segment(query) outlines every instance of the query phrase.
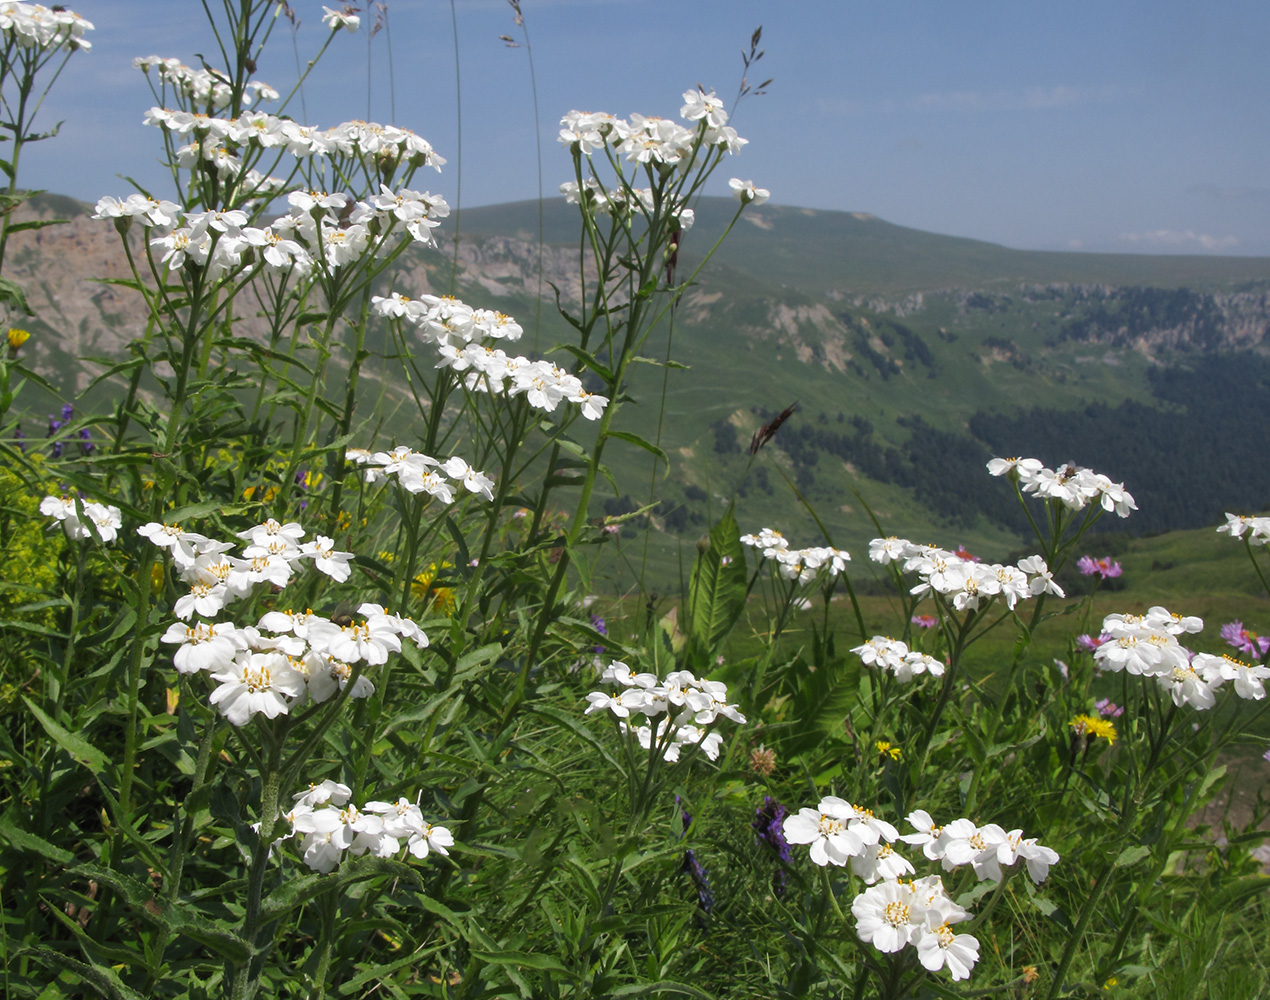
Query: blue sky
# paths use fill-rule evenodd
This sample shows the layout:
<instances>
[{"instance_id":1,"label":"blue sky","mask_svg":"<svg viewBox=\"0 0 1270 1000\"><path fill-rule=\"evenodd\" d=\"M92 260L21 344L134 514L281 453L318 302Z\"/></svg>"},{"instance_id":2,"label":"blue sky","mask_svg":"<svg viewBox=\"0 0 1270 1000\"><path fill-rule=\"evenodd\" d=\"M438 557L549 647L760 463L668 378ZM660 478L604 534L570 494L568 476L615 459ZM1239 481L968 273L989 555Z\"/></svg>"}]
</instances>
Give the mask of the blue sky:
<instances>
[{"instance_id":1,"label":"blue sky","mask_svg":"<svg viewBox=\"0 0 1270 1000\"><path fill-rule=\"evenodd\" d=\"M570 109L676 115L682 91L699 82L730 100L741 78L741 50L761 23L766 54L750 79L775 78L768 94L742 102L732 123L752 143L721 173L719 194L730 175L754 180L782 204L869 212L898 224L1026 248L1270 255L1270 62L1263 51L1270 32L1270 3L1227 0L1199 3L1168 0L1066 0L1061 4L898 0L888 3L728 0L523 0L537 83L545 190L552 195L570 169L555 140L559 116ZM64 120L62 135L33 148L22 164L21 182L89 200L130 191L123 174L163 191L156 134L139 123L153 98L131 58L151 54L218 63L199 0L81 0L70 7L96 23L93 51L74 58L46 104L44 123ZM388 32L338 36L291 115L325 127L356 116L406 125L428 138L451 163L430 187L454 203L459 192L455 32L448 0L388 0ZM455 0L462 110L462 204L478 205L536 197L538 184L528 52L500 42L500 33L524 40L506 0ZM280 24L256 76L281 88L296 78L296 53L305 60L322 44L321 3L296 0L302 24L295 36Z\"/></svg>"}]
</instances>

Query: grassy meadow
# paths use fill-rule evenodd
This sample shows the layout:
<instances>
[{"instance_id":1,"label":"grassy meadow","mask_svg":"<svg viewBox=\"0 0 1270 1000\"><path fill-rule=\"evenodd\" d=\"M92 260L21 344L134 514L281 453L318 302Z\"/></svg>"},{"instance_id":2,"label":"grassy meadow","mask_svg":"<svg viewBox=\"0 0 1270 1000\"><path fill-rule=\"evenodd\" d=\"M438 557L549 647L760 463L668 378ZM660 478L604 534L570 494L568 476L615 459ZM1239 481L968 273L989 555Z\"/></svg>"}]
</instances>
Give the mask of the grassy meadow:
<instances>
[{"instance_id":1,"label":"grassy meadow","mask_svg":"<svg viewBox=\"0 0 1270 1000\"><path fill-rule=\"evenodd\" d=\"M254 76L274 30L296 18L290 6L246 0L207 11L221 60L138 57L156 101L145 115L171 188L108 193L75 220L119 240L97 314L30 310L70 295L22 235L61 226L18 183L22 146L49 138L34 117L65 60L86 58L92 24L71 11L15 2L0 15L0 167L0 298L9 316L0 377L0 990L13 998L600 998L1257 997L1268 990L1263 766L1269 521L1241 500L1220 535L1224 498L1203 496L1177 513L1203 526L1139 538L1147 494L1115 467L993 456L974 422L1023 404L1086 413L1095 403L1168 405L1157 343L1113 343L1121 308L1168 306L1188 321L1268 279L1266 261L1027 254L834 214L773 207L756 183L731 177L732 200L701 197L741 145L721 97L696 86L648 113L567 112L552 167L565 183L539 234L537 204L463 213L471 244L454 244L444 159L423 136L391 123L300 121L304 102ZM566 293L539 300L534 273L488 257L528 253L501 240L509 228L546 241ZM371 25L345 7L325 10L306 74ZM1196 281L1203 296L1078 287L1107 281ZM912 317L892 298L937 286ZM71 332L114 353L75 357ZM760 29L742 55L747 72L762 58ZM794 248L810 241L819 266L806 273Z\"/></svg>"}]
</instances>

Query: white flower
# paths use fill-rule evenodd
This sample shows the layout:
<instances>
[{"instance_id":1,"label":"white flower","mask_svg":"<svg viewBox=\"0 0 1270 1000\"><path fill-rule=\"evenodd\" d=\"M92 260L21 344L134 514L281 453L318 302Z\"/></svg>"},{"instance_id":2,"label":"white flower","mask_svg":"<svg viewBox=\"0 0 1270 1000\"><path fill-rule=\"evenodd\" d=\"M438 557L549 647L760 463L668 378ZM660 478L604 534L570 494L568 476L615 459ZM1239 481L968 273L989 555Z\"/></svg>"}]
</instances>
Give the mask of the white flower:
<instances>
[{"instance_id":1,"label":"white flower","mask_svg":"<svg viewBox=\"0 0 1270 1000\"><path fill-rule=\"evenodd\" d=\"M946 966L954 981L968 979L971 970L978 960L979 942L974 936L967 934L955 934L946 921L936 926L930 926L937 917L937 911L933 910L928 913L927 925L916 942L920 963L929 971L937 971Z\"/></svg>"},{"instance_id":2,"label":"white flower","mask_svg":"<svg viewBox=\"0 0 1270 1000\"><path fill-rule=\"evenodd\" d=\"M350 563L354 557L354 553L335 550L333 540L328 537L320 535L312 542L304 543L301 547L302 555L313 559L316 568L338 582L345 582L351 575Z\"/></svg>"},{"instance_id":3,"label":"white flower","mask_svg":"<svg viewBox=\"0 0 1270 1000\"><path fill-rule=\"evenodd\" d=\"M1270 668L1259 664L1256 665L1245 663L1227 654L1220 656L1198 652L1190 665L1206 679L1233 680L1237 696L1245 699L1262 700L1266 695L1263 680L1270 676Z\"/></svg>"},{"instance_id":4,"label":"white flower","mask_svg":"<svg viewBox=\"0 0 1270 1000\"><path fill-rule=\"evenodd\" d=\"M927 910L926 905L911 883L886 881L865 890L853 900L851 910L857 921L857 936L885 953L897 952L915 939L922 931Z\"/></svg>"},{"instance_id":5,"label":"white flower","mask_svg":"<svg viewBox=\"0 0 1270 1000\"><path fill-rule=\"evenodd\" d=\"M174 665L179 673L210 672L222 670L230 666L239 652L247 648L246 642L232 623L198 623L191 627L179 622L172 624L161 638L163 643L180 644L174 655Z\"/></svg>"},{"instance_id":6,"label":"white flower","mask_svg":"<svg viewBox=\"0 0 1270 1000\"><path fill-rule=\"evenodd\" d=\"M761 205L770 198L770 191L756 187L752 181L742 181L736 177L729 180L729 185L733 191L734 197L744 205L754 204Z\"/></svg>"},{"instance_id":7,"label":"white flower","mask_svg":"<svg viewBox=\"0 0 1270 1000\"><path fill-rule=\"evenodd\" d=\"M230 664L222 670L212 674L212 678L220 682L220 687L213 691L209 700L233 725L243 726L258 712L271 719L288 712L291 701L298 698L305 690L304 678L290 665L286 656L278 653L262 653L242 653Z\"/></svg>"},{"instance_id":8,"label":"white flower","mask_svg":"<svg viewBox=\"0 0 1270 1000\"><path fill-rule=\"evenodd\" d=\"M858 831L850 829L848 824L855 814L854 810L842 800L829 797L822 800L818 809L802 808L797 814L785 817L782 826L786 841L791 844L809 845L811 862L823 867L831 863L838 866L846 865L850 858L864 852L866 844Z\"/></svg>"},{"instance_id":9,"label":"white flower","mask_svg":"<svg viewBox=\"0 0 1270 1000\"><path fill-rule=\"evenodd\" d=\"M450 830L444 827L435 826L425 821L420 824L420 828L412 833L407 846L411 854L421 859L427 856L429 850L433 850L443 855L449 855L448 848L454 845L454 838Z\"/></svg>"},{"instance_id":10,"label":"white flower","mask_svg":"<svg viewBox=\"0 0 1270 1000\"><path fill-rule=\"evenodd\" d=\"M343 28L350 32L356 32L360 24L360 18L356 12L356 8L346 4L341 10L335 10L323 5L322 23L328 26L332 32Z\"/></svg>"},{"instance_id":11,"label":"white flower","mask_svg":"<svg viewBox=\"0 0 1270 1000\"><path fill-rule=\"evenodd\" d=\"M351 799L352 791L348 786L331 779L327 779L316 785L311 783L305 791L293 795L293 801L300 805L311 808L326 805L328 802L336 806L343 806Z\"/></svg>"}]
</instances>

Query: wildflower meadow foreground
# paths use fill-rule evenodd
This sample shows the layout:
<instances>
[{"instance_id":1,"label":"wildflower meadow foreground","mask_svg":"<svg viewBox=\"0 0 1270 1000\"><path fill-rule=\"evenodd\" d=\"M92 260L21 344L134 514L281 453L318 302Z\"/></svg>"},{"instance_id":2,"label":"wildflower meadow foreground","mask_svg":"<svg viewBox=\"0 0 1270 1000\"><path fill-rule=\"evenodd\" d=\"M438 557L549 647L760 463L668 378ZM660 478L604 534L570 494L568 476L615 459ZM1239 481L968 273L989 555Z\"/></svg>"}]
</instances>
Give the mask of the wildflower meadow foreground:
<instances>
[{"instance_id":1,"label":"wildflower meadow foreground","mask_svg":"<svg viewBox=\"0 0 1270 1000\"><path fill-rule=\"evenodd\" d=\"M172 175L169 191L104 191L94 217L116 233L133 272L118 291L144 301L149 322L101 376L111 407L65 398L28 365L22 289L0 280L10 328L0 371L0 447L4 451L0 849L5 997L707 997L1148 996L1259 996L1267 924L1255 823L1211 831L1200 813L1221 789L1227 760L1262 753L1270 643L1242 621L1210 622L1161 605L1094 616L1094 593L1123 567L1092 552L1094 523L1132 517L1137 503L1114 472L1014 457L989 462L982 488L1013 489L1036 533L1028 552L1003 564L878 532L865 553L747 522L743 503L727 503L688 563L670 614L646 593L597 594L596 573L636 515L595 516L615 466L633 455L669 462L661 447L622 426L633 365L673 366L674 306L700 270L676 269L681 241L717 247L728 233L695 231L693 201L745 145L719 95L696 85L646 114L563 112L555 168L579 219L581 306L561 309L572 339L521 354L526 319L401 283L402 261L441 252L448 216L444 151L393 123L297 121L298 101L254 76L291 14L286 5L249 0L215 15L225 66L150 55L135 60L155 92L143 116ZM60 9L13 2L0 9L8 185L0 239L43 223L14 223L20 148L44 139L29 114L65 59L91 58L89 34L113 29ZM1232 514L1221 530L1265 573L1270 518ZM895 618L887 635L868 628L854 581L884 579ZM363 26L352 8L325 9L323 40L304 73ZM770 193L736 176L734 222ZM398 408L377 413L382 383L363 374L390 371ZM1069 566L1091 581L1087 595L1068 595L1059 579ZM60 406L44 442L18 433ZM1062 658L1032 652L1040 634L1061 636ZM247 318L264 318L264 335L242 333Z\"/></svg>"}]
</instances>

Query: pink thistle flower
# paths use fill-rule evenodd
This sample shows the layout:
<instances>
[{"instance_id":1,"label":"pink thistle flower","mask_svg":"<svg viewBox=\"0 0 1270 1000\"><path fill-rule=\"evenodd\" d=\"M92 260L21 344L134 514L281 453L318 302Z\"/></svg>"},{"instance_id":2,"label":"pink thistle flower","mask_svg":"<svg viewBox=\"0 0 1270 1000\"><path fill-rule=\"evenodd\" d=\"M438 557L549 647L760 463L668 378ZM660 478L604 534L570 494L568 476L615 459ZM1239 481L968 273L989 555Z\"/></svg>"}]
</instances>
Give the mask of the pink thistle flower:
<instances>
[{"instance_id":1,"label":"pink thistle flower","mask_svg":"<svg viewBox=\"0 0 1270 1000\"><path fill-rule=\"evenodd\" d=\"M1221 637L1231 646L1254 657L1263 658L1270 649L1270 639L1259 635L1244 628L1241 621L1235 620L1223 626L1220 631Z\"/></svg>"},{"instance_id":2,"label":"pink thistle flower","mask_svg":"<svg viewBox=\"0 0 1270 1000\"><path fill-rule=\"evenodd\" d=\"M938 623L937 617L930 615L919 615L911 616L911 623L923 629L929 629L935 627Z\"/></svg>"},{"instance_id":3,"label":"pink thistle flower","mask_svg":"<svg viewBox=\"0 0 1270 1000\"><path fill-rule=\"evenodd\" d=\"M1121 564L1112 560L1110 556L1099 559L1095 559L1085 554L1077 561L1077 568L1082 575L1089 576L1097 575L1104 580L1121 576L1123 571Z\"/></svg>"},{"instance_id":4,"label":"pink thistle flower","mask_svg":"<svg viewBox=\"0 0 1270 1000\"><path fill-rule=\"evenodd\" d=\"M980 562L980 558L974 555L967 550L964 545L959 545L954 554L962 561L976 563Z\"/></svg>"},{"instance_id":5,"label":"pink thistle flower","mask_svg":"<svg viewBox=\"0 0 1270 1000\"><path fill-rule=\"evenodd\" d=\"M1083 634L1077 637L1075 641L1076 646L1080 649L1087 652L1093 652L1112 638L1109 633L1103 633L1095 638L1088 634Z\"/></svg>"}]
</instances>

